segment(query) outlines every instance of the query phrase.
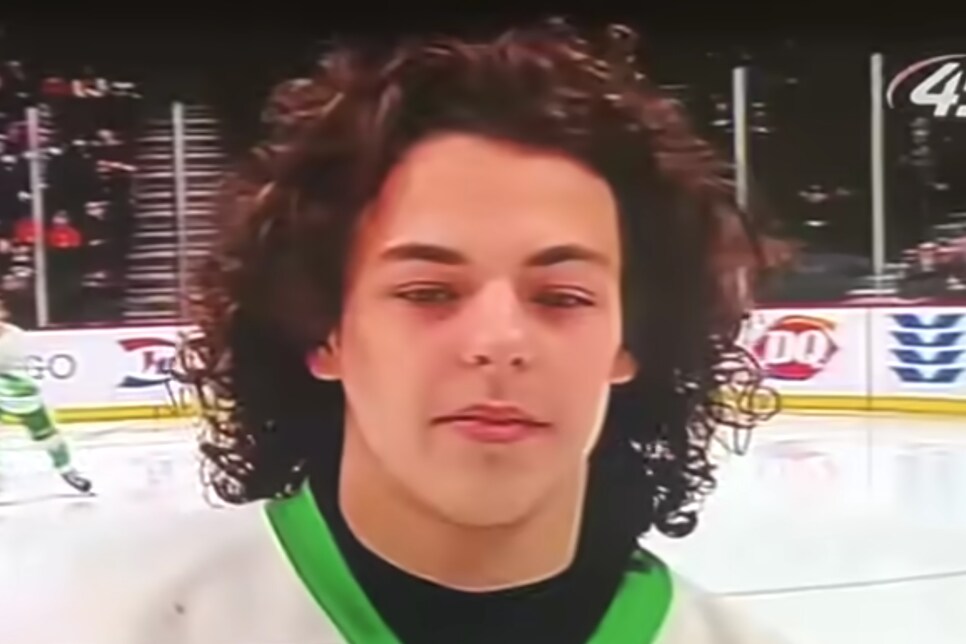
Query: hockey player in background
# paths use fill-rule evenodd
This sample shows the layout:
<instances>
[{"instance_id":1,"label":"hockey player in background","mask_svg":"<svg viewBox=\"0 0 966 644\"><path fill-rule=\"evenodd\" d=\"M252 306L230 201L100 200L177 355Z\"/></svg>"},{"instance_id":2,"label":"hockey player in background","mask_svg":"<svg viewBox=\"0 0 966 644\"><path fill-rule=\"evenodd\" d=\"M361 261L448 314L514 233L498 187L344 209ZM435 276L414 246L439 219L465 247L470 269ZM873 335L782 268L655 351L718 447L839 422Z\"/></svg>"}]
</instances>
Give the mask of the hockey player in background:
<instances>
[{"instance_id":1,"label":"hockey player in background","mask_svg":"<svg viewBox=\"0 0 966 644\"><path fill-rule=\"evenodd\" d=\"M205 644L773 644L781 642L738 611L693 587L639 541L652 530L683 538L697 528L698 510L716 481L709 445L719 429L754 427L768 412L740 405L762 389L756 365L735 343L751 275L728 281L726 273L759 260L754 230L741 225L724 164L691 130L683 113L636 67L634 34L620 27L586 34L555 21L493 35L407 38L402 42L335 46L310 82L290 84L279 106L289 117L270 148L226 186L220 239L199 281L198 338L189 346L186 377L197 384L207 429L202 448L212 489L234 507L160 518L156 527L126 518L93 546L72 534L57 549L71 549L67 574L12 584L1 597L0 641Z\"/></svg>"},{"instance_id":2,"label":"hockey player in background","mask_svg":"<svg viewBox=\"0 0 966 644\"><path fill-rule=\"evenodd\" d=\"M87 493L93 488L91 482L77 471L73 465L69 447L55 424L43 400L39 385L29 374L26 367L26 336L24 331L10 322L6 308L0 302L0 413L25 427L33 441L47 452L55 469L68 484L80 492Z\"/></svg>"}]
</instances>

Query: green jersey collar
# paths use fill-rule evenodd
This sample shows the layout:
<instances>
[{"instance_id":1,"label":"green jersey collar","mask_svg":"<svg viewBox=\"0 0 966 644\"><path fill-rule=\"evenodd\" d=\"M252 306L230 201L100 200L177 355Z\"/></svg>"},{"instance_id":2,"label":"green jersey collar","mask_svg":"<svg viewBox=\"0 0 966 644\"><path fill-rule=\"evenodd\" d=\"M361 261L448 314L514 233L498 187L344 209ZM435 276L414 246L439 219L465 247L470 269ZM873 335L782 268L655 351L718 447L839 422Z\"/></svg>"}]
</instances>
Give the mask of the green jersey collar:
<instances>
[{"instance_id":1,"label":"green jersey collar","mask_svg":"<svg viewBox=\"0 0 966 644\"><path fill-rule=\"evenodd\" d=\"M268 519L288 558L315 601L334 623L349 644L402 644L383 620L353 575L342 555L323 516L319 511L310 486L306 481L297 494L289 498L269 501L266 506ZM639 551L634 556L634 569L628 571L615 597L588 644L649 644L654 643L669 610L672 597L671 577L665 565L650 553Z\"/></svg>"}]
</instances>

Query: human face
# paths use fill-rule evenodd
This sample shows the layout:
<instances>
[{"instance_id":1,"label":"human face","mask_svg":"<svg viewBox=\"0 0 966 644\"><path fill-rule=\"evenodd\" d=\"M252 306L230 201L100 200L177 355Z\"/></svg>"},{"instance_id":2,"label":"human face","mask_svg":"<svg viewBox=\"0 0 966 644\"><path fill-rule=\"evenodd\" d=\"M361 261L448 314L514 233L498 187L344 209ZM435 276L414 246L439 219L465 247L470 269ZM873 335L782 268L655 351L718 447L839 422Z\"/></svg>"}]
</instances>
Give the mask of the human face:
<instances>
[{"instance_id":1,"label":"human face","mask_svg":"<svg viewBox=\"0 0 966 644\"><path fill-rule=\"evenodd\" d=\"M391 172L371 209L364 215L351 254L343 316L326 349L311 355L309 362L317 376L342 380L347 400L347 433L367 451L367 459L411 498L451 522L463 525L501 525L521 520L580 477L601 428L611 384L631 378L633 365L621 348L620 253L617 206L607 183L592 171L564 155L467 135L447 134L430 138L413 147Z\"/></svg>"}]
</instances>

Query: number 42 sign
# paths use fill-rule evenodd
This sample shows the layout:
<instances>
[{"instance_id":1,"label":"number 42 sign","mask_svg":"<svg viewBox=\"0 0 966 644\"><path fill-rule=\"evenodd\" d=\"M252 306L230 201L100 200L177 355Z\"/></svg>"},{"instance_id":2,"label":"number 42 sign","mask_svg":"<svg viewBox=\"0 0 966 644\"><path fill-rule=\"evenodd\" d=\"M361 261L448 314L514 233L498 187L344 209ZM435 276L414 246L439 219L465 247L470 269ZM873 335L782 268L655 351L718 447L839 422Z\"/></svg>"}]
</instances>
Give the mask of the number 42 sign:
<instances>
[{"instance_id":1,"label":"number 42 sign","mask_svg":"<svg viewBox=\"0 0 966 644\"><path fill-rule=\"evenodd\" d=\"M917 79L934 67L933 71L911 87L907 100L914 105L932 107L932 114L937 117L947 117L954 108L953 116L966 119L966 105L958 105L966 89L966 84L962 61L966 58L966 54L951 54L936 57L914 63L897 74L890 83L886 93L886 99L890 108L895 107L895 98L898 90L903 89L909 79Z\"/></svg>"}]
</instances>

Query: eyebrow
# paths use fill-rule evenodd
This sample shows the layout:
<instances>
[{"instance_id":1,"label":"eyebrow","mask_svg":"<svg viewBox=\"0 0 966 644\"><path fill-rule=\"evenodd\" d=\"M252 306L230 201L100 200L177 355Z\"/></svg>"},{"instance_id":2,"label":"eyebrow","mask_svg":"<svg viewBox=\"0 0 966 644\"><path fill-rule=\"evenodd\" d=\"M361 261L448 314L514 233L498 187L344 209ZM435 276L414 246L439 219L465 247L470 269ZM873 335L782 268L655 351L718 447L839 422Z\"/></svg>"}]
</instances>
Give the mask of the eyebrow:
<instances>
[{"instance_id":1,"label":"eyebrow","mask_svg":"<svg viewBox=\"0 0 966 644\"><path fill-rule=\"evenodd\" d=\"M444 246L424 243L403 243L391 247L382 252L379 258L383 261L423 261L448 265L463 265L469 263L468 257L458 251ZM526 267L546 267L570 261L581 261L605 267L611 266L611 260L604 254L592 249L576 244L565 244L545 248L527 259Z\"/></svg>"}]
</instances>

